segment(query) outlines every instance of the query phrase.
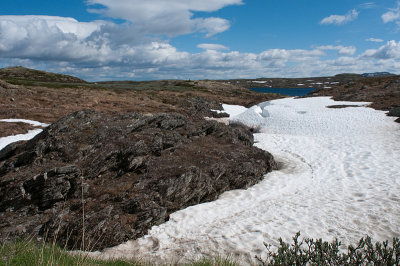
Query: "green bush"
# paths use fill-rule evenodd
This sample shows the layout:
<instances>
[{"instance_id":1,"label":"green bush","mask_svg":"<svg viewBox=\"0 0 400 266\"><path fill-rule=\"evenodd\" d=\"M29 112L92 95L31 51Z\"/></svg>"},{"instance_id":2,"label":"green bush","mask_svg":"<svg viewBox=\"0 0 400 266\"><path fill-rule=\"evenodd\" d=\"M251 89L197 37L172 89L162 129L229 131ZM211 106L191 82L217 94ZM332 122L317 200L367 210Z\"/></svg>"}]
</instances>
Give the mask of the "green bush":
<instances>
[{"instance_id":1,"label":"green bush","mask_svg":"<svg viewBox=\"0 0 400 266\"><path fill-rule=\"evenodd\" d=\"M293 238L293 244L291 245L279 239L280 245L277 251L273 252L270 245L263 243L268 250L266 260L256 257L263 266L270 265L400 265L400 242L398 238L394 238L390 246L388 241L372 243L370 236L361 239L356 247L349 245L346 252L341 250L341 243L336 239L330 243L319 239L316 240L307 238L299 241L299 231Z\"/></svg>"}]
</instances>

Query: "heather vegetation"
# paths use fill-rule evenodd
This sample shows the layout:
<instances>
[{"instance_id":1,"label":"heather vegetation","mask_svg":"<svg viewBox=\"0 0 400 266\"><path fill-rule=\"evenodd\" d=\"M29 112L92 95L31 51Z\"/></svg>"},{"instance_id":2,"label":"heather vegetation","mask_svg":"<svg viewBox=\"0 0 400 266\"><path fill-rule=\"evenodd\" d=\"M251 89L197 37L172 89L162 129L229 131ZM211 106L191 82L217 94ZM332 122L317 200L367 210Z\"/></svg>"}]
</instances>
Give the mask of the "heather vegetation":
<instances>
[{"instance_id":1,"label":"heather vegetation","mask_svg":"<svg viewBox=\"0 0 400 266\"><path fill-rule=\"evenodd\" d=\"M268 266L273 265L400 265L400 242L398 238L394 238L391 242L387 241L379 242L374 243L369 236L362 238L356 246L350 245L345 250L340 242L336 239L330 242L319 239L300 239L300 232L293 237L293 243L288 243L279 238L280 245L278 249L273 251L270 245L264 244L268 250L266 258L255 257L258 262L256 265ZM141 266L154 264L143 259L141 260L110 260L106 261L92 258L87 255L73 255L63 248L54 243L40 244L28 240L22 241L20 240L8 243L3 243L0 247L0 265L98 265L115 266L134 265ZM233 266L242 264L229 258L215 257L217 258L204 258L198 261L186 264L194 266L206 266L210 265ZM168 265L178 265L173 262L164 262Z\"/></svg>"},{"instance_id":2,"label":"heather vegetation","mask_svg":"<svg viewBox=\"0 0 400 266\"><path fill-rule=\"evenodd\" d=\"M343 249L341 242L336 239L331 242L324 241L321 239L311 239L307 238L300 240L300 232L293 237L293 244L288 244L279 238L280 245L277 251L271 251L271 245L265 244L268 251L266 260L257 257L258 261L264 266L271 265L400 265L400 242L398 238L394 238L390 245L387 241L373 243L372 239L368 236L364 238L361 238L357 246L349 245L347 249Z\"/></svg>"}]
</instances>

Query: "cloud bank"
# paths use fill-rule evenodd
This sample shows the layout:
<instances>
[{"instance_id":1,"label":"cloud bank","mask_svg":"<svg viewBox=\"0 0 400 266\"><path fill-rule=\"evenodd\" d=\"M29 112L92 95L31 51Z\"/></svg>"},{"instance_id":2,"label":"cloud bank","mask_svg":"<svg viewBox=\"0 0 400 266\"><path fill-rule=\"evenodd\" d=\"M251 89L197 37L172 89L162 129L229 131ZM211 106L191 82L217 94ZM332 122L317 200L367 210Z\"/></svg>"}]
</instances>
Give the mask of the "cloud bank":
<instances>
[{"instance_id":1,"label":"cloud bank","mask_svg":"<svg viewBox=\"0 0 400 266\"><path fill-rule=\"evenodd\" d=\"M231 78L320 76L348 72L391 71L396 73L400 66L400 42L391 41L376 49L361 51L357 54L356 46L329 45L312 47L308 49L268 49L255 53L234 51L223 44L207 42L197 44L201 51L194 53L181 51L172 45L169 40L173 36L195 33L203 33L205 38L213 36L229 29L231 23L223 18L206 15L226 6L243 4L241 0L172 0L168 1L160 0L143 1L133 0L88 0L90 11L102 14L107 17L122 19L123 23L118 23L102 20L87 22L80 22L72 18L48 16L0 16L0 57L2 66L21 65L36 68L44 66L46 70L74 75L91 81L130 78L139 80L148 79L221 79ZM325 23L342 24L356 18L358 13L355 9L344 16L326 18ZM335 51L337 58L332 59L329 51ZM194 12L201 12L202 17L197 17Z\"/></svg>"}]
</instances>

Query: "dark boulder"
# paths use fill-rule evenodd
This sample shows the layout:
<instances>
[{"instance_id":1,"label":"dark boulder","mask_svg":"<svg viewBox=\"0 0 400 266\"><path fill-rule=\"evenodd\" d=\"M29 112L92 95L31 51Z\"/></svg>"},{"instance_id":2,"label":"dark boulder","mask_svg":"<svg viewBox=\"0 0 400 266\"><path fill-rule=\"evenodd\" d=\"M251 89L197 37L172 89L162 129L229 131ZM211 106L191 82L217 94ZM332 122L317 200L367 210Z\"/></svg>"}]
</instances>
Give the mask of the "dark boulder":
<instances>
[{"instance_id":1,"label":"dark boulder","mask_svg":"<svg viewBox=\"0 0 400 266\"><path fill-rule=\"evenodd\" d=\"M0 151L0 239L34 236L57 242L70 248L100 249L116 245L126 240L141 237L153 226L167 221L170 213L192 205L214 200L224 191L249 187L262 179L263 175L276 167L273 157L268 153L252 146L253 136L249 130L240 126L231 127L212 121L199 120L193 121L182 115L170 114L143 115L135 113L117 116L106 116L101 113L92 111L80 111L60 119L30 141L12 144Z\"/></svg>"},{"instance_id":2,"label":"dark boulder","mask_svg":"<svg viewBox=\"0 0 400 266\"><path fill-rule=\"evenodd\" d=\"M393 107L391 108L390 109L388 113L388 116L400 117L400 107Z\"/></svg>"}]
</instances>

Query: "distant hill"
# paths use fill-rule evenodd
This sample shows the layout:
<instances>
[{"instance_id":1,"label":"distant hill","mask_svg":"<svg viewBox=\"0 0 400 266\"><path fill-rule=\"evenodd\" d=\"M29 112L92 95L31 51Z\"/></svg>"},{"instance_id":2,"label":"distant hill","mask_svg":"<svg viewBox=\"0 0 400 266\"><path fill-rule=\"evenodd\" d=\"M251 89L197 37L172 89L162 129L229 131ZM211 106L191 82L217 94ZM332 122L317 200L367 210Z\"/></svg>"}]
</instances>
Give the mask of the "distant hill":
<instances>
[{"instance_id":1,"label":"distant hill","mask_svg":"<svg viewBox=\"0 0 400 266\"><path fill-rule=\"evenodd\" d=\"M374 72L372 73L365 73L361 74L361 76L366 77L381 77L392 76L396 75L388 72Z\"/></svg>"},{"instance_id":2,"label":"distant hill","mask_svg":"<svg viewBox=\"0 0 400 266\"><path fill-rule=\"evenodd\" d=\"M41 71L27 68L20 66L5 68L0 69L0 79L10 80L25 80L32 81L49 82L72 83L88 83L81 79L72 76Z\"/></svg>"},{"instance_id":3,"label":"distant hill","mask_svg":"<svg viewBox=\"0 0 400 266\"><path fill-rule=\"evenodd\" d=\"M353 73L340 73L342 74L338 74L334 76L335 78L350 79L359 79L363 77L362 75Z\"/></svg>"}]
</instances>

